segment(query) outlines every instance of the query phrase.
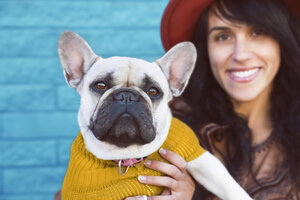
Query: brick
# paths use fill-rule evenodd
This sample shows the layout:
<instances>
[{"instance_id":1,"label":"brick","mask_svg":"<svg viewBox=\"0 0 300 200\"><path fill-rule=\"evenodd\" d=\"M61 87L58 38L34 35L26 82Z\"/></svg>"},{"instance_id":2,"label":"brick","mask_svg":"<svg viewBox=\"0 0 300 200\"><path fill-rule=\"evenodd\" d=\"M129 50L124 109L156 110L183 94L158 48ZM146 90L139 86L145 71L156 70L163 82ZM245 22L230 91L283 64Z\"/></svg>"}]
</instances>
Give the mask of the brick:
<instances>
[{"instance_id":1,"label":"brick","mask_svg":"<svg viewBox=\"0 0 300 200\"><path fill-rule=\"evenodd\" d=\"M160 37L158 29L135 29L137 30L129 29L122 30L114 29L108 30L103 30L103 35L98 36L97 33L90 31L86 33L83 33L83 35L89 43L96 53L102 55L102 51L104 58L108 54L109 56L113 56L117 55L120 56L139 57L147 55L155 55L164 53L161 43Z\"/></svg>"},{"instance_id":2,"label":"brick","mask_svg":"<svg viewBox=\"0 0 300 200\"><path fill-rule=\"evenodd\" d=\"M165 52L161 51L163 52L158 52L157 54L153 55L149 55L139 56L140 59L143 59L149 62L153 62L158 59L162 57L163 56Z\"/></svg>"},{"instance_id":3,"label":"brick","mask_svg":"<svg viewBox=\"0 0 300 200\"><path fill-rule=\"evenodd\" d=\"M5 38L5 40L2 39L0 42L0 48L1 56L13 57L28 56L44 56L48 55L57 56L57 42L59 38L59 33L52 30L28 29L2 29L0 33L1 38Z\"/></svg>"},{"instance_id":4,"label":"brick","mask_svg":"<svg viewBox=\"0 0 300 200\"><path fill-rule=\"evenodd\" d=\"M21 166L44 165L51 165L55 164L56 148L56 144L54 140L35 140L17 141L13 140L9 141L0 141L0 167L11 166L16 166L23 167Z\"/></svg>"},{"instance_id":5,"label":"brick","mask_svg":"<svg viewBox=\"0 0 300 200\"><path fill-rule=\"evenodd\" d=\"M0 197L1 195L2 193L3 195L3 171L4 170L0 169Z\"/></svg>"},{"instance_id":6,"label":"brick","mask_svg":"<svg viewBox=\"0 0 300 200\"><path fill-rule=\"evenodd\" d=\"M60 165L64 165L67 166L69 161L70 155L70 151L73 140L74 139L70 139L66 140L60 140L58 143L58 162Z\"/></svg>"},{"instance_id":7,"label":"brick","mask_svg":"<svg viewBox=\"0 0 300 200\"><path fill-rule=\"evenodd\" d=\"M39 86L31 85L33 86L21 85L7 85L3 86L0 86L0 111L49 111L54 110L55 106L55 90L50 86Z\"/></svg>"},{"instance_id":8,"label":"brick","mask_svg":"<svg viewBox=\"0 0 300 200\"><path fill-rule=\"evenodd\" d=\"M3 136L3 131L4 133L3 128L3 121L1 111L0 113L0 140Z\"/></svg>"},{"instance_id":9,"label":"brick","mask_svg":"<svg viewBox=\"0 0 300 200\"><path fill-rule=\"evenodd\" d=\"M11 84L64 84L65 82L60 62L57 53L57 57L49 58L36 57L28 58L9 58L3 57L5 58L0 58L0 83Z\"/></svg>"},{"instance_id":10,"label":"brick","mask_svg":"<svg viewBox=\"0 0 300 200\"><path fill-rule=\"evenodd\" d=\"M77 113L6 113L2 115L3 123L3 138L9 139L10 138L16 138L20 139L29 138L41 138L45 139L46 138L50 139L57 138L72 138L76 137L77 133L78 133L79 129L77 121Z\"/></svg>"},{"instance_id":11,"label":"brick","mask_svg":"<svg viewBox=\"0 0 300 200\"><path fill-rule=\"evenodd\" d=\"M54 194L50 193L46 193L48 194L35 195L37 194L23 195L25 194L17 195L1 195L0 193L0 200L53 200L54 196Z\"/></svg>"},{"instance_id":12,"label":"brick","mask_svg":"<svg viewBox=\"0 0 300 200\"><path fill-rule=\"evenodd\" d=\"M40 27L50 27L48 26L57 27L94 27L113 26L117 27L124 26L159 26L160 21L163 10L166 6L167 0L159 1L128 1L74 1L70 2L66 1L57 1L53 2L49 1L0 1L0 6L1 10L0 15L0 26Z\"/></svg>"},{"instance_id":13,"label":"brick","mask_svg":"<svg viewBox=\"0 0 300 200\"><path fill-rule=\"evenodd\" d=\"M66 167L42 167L38 168L28 168L8 169L4 169L4 173L3 178L4 182L3 193L6 194L18 194L22 193L23 194L46 193L51 193L53 194L61 187L66 170Z\"/></svg>"},{"instance_id":14,"label":"brick","mask_svg":"<svg viewBox=\"0 0 300 200\"><path fill-rule=\"evenodd\" d=\"M148 28L134 29L105 28L105 29L98 28L92 29L85 29L75 28L70 31L76 32L80 35L88 42L96 54L106 57L114 55L136 57L151 55L156 55L164 53L161 43L159 29ZM1 30L0 34L0 38L7 38L4 40L0 40L0 56L3 57L37 57L44 56L57 58L57 44L60 34L67 29L46 29L14 29L10 30L6 29Z\"/></svg>"},{"instance_id":15,"label":"brick","mask_svg":"<svg viewBox=\"0 0 300 200\"><path fill-rule=\"evenodd\" d=\"M64 86L62 86L58 87L58 96L57 94L58 108L59 110L72 111L77 112L79 108L80 104L80 97L76 90L67 86L67 84Z\"/></svg>"}]
</instances>

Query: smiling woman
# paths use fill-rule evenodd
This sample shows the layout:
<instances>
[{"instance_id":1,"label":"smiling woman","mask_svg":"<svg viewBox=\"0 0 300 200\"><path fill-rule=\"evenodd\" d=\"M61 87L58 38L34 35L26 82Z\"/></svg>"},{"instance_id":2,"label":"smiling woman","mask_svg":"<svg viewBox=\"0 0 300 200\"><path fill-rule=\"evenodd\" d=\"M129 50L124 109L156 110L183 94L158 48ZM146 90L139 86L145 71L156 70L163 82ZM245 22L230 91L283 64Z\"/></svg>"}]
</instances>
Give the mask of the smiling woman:
<instances>
[{"instance_id":1,"label":"smiling woman","mask_svg":"<svg viewBox=\"0 0 300 200\"><path fill-rule=\"evenodd\" d=\"M161 35L164 48L167 50L177 43L183 41L192 41L198 49L198 58L195 70L188 86L182 97L172 102L173 112L192 127L197 133L201 143L224 163L233 176L240 184L254 199L263 200L279 199L292 200L300 198L300 96L298 88L300 84L300 28L299 24L300 4L299 0L170 0L162 18L161 29ZM173 182L161 196L152 199L192 199L189 195L182 196L182 194L189 194L194 191L193 187L186 187L190 182L188 178L169 177ZM218 199L210 193L198 188L195 193L193 199ZM162 177L151 177L151 181L145 182L149 184L162 181ZM180 169L178 163L174 162L165 170ZM163 170L162 164L156 163L155 170ZM186 176L182 170L182 177Z\"/></svg>"},{"instance_id":2,"label":"smiling woman","mask_svg":"<svg viewBox=\"0 0 300 200\"><path fill-rule=\"evenodd\" d=\"M240 24L231 22L221 17L220 13L210 12L209 14L208 27L208 55L210 62L211 69L216 80L226 93L230 96L231 100L235 102L238 101L242 102L254 100L259 96L266 92L270 93L272 85L271 83L278 71L280 63L280 50L279 43L271 36L261 30L261 29L240 23ZM266 97L269 95L263 95Z\"/></svg>"}]
</instances>

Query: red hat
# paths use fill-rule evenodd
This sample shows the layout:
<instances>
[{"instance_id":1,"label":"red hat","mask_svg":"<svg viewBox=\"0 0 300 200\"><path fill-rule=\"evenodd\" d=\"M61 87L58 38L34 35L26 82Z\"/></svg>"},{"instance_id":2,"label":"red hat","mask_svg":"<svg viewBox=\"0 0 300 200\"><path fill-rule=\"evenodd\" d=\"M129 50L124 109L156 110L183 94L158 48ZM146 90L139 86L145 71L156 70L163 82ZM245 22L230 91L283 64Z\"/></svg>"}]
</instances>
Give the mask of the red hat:
<instances>
[{"instance_id":1,"label":"red hat","mask_svg":"<svg viewBox=\"0 0 300 200\"><path fill-rule=\"evenodd\" d=\"M166 8L162 17L161 24L161 38L163 46L166 51L176 44L183 41L191 41L196 27L197 22L202 12L213 0L170 0ZM300 17L300 0L284 0L290 9L295 13L297 17Z\"/></svg>"}]
</instances>

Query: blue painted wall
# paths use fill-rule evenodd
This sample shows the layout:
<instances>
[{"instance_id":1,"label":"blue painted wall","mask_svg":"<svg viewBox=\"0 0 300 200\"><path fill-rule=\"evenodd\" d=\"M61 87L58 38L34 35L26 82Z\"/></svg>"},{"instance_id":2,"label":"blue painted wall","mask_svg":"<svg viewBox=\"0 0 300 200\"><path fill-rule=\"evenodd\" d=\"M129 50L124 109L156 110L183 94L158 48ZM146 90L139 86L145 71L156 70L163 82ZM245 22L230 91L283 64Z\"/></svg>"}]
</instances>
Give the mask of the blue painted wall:
<instances>
[{"instance_id":1,"label":"blue painted wall","mask_svg":"<svg viewBox=\"0 0 300 200\"><path fill-rule=\"evenodd\" d=\"M57 42L60 35L63 31L70 30L78 33L87 40L96 53L104 57L116 55L136 57L152 61L162 56L164 51L161 45L159 29L160 21L164 9L168 0L50 0L0 0L0 200L42 200L53 199L53 195L61 186L68 162L71 143L77 134L79 129L77 123L77 111L79 104L79 97L74 89L68 87L65 83L57 53Z\"/></svg>"}]
</instances>

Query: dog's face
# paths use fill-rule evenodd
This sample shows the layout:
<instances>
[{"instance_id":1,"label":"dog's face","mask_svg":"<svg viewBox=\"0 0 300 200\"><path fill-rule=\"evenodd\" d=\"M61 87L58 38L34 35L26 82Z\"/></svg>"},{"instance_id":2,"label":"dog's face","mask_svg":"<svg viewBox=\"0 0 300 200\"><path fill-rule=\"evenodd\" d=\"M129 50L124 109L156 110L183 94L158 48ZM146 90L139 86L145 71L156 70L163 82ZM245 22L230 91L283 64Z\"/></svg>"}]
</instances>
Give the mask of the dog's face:
<instances>
[{"instance_id":1,"label":"dog's face","mask_svg":"<svg viewBox=\"0 0 300 200\"><path fill-rule=\"evenodd\" d=\"M113 57L106 59L100 58L96 61L83 78L81 85L76 89L81 97L81 104L79 112L79 124L88 150L102 159L119 159L120 157L128 158L132 156L137 157L143 157L151 153L153 148L159 148L167 135L167 123L170 118L170 112L168 106L168 102L172 97L167 80L159 67L155 64L131 58L119 57Z\"/></svg>"},{"instance_id":2,"label":"dog's face","mask_svg":"<svg viewBox=\"0 0 300 200\"><path fill-rule=\"evenodd\" d=\"M145 157L158 149L166 139L170 125L171 113L168 106L168 102L175 96L179 96L184 89L192 72L196 57L196 51L194 47L191 43L185 43L178 45L170 50L164 57L152 63L139 59L124 57L112 57L105 59L95 55L86 42L76 34L71 32L66 32L62 34L59 43L59 53L64 72L65 77L69 85L77 90L81 97L81 104L78 116L79 125L86 145L86 148L98 158L107 160L124 159Z\"/></svg>"}]
</instances>

